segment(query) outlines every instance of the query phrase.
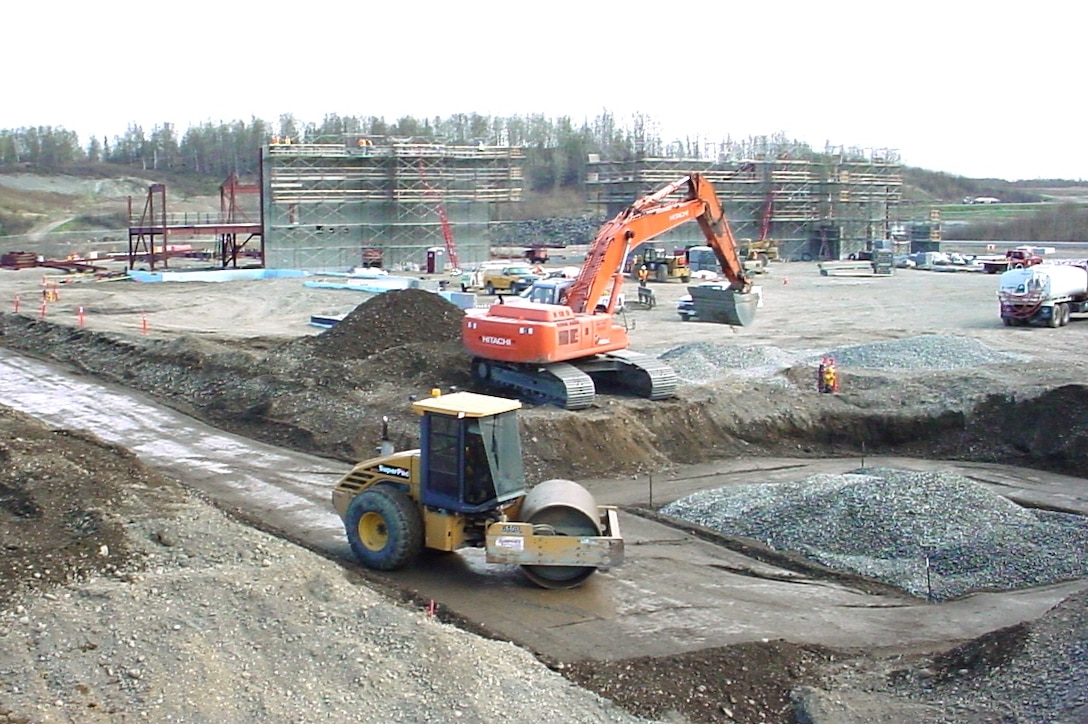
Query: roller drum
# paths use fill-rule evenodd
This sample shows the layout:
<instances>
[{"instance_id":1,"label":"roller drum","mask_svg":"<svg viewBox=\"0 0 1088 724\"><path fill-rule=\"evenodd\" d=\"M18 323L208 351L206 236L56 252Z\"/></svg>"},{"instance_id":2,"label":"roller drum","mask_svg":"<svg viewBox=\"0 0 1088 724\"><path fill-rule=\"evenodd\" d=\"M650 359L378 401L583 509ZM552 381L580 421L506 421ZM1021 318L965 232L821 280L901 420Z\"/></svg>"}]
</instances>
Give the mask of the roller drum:
<instances>
[{"instance_id":1,"label":"roller drum","mask_svg":"<svg viewBox=\"0 0 1088 724\"><path fill-rule=\"evenodd\" d=\"M592 495L584 487L570 480L552 479L538 484L527 493L521 508L521 520L534 524L536 534L549 534L571 536L601 536L602 532L596 503ZM569 588L579 585L595 572L596 568L589 566L554 566L526 565L521 567L528 578L541 587L554 589Z\"/></svg>"},{"instance_id":2,"label":"roller drum","mask_svg":"<svg viewBox=\"0 0 1088 724\"><path fill-rule=\"evenodd\" d=\"M537 525L547 525L555 529L556 534L572 536L598 536L602 534L595 500L588 490L574 481L559 479L552 479L541 483L532 488L524 498L521 509L521 520Z\"/></svg>"}]
</instances>

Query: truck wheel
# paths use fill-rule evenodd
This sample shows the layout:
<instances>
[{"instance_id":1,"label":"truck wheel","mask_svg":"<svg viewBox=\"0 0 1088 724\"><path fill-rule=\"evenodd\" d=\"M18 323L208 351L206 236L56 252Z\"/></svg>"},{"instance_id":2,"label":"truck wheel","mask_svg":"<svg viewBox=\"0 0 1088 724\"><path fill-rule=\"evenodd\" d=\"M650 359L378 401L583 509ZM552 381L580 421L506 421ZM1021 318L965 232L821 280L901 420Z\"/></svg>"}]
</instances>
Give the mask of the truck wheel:
<instances>
[{"instance_id":1,"label":"truck wheel","mask_svg":"<svg viewBox=\"0 0 1088 724\"><path fill-rule=\"evenodd\" d=\"M1061 305L1057 304L1050 308L1050 316L1047 321L1047 327L1056 328L1061 325L1062 312L1061 311Z\"/></svg>"},{"instance_id":2,"label":"truck wheel","mask_svg":"<svg viewBox=\"0 0 1088 724\"><path fill-rule=\"evenodd\" d=\"M1061 303L1061 318L1060 325L1065 326L1069 323L1071 316L1071 309L1070 304L1066 303Z\"/></svg>"},{"instance_id":3,"label":"truck wheel","mask_svg":"<svg viewBox=\"0 0 1088 724\"><path fill-rule=\"evenodd\" d=\"M1004 326L1010 326L1010 327L1014 325L1014 321L1013 318L1009 317L1003 317L1002 319Z\"/></svg>"},{"instance_id":4,"label":"truck wheel","mask_svg":"<svg viewBox=\"0 0 1088 724\"><path fill-rule=\"evenodd\" d=\"M416 558L422 548L423 536L423 526L419 512L406 493L391 487L379 486L362 491L352 500L344 520L347 536L353 552L361 563L368 568L386 571L402 568Z\"/></svg>"}]
</instances>

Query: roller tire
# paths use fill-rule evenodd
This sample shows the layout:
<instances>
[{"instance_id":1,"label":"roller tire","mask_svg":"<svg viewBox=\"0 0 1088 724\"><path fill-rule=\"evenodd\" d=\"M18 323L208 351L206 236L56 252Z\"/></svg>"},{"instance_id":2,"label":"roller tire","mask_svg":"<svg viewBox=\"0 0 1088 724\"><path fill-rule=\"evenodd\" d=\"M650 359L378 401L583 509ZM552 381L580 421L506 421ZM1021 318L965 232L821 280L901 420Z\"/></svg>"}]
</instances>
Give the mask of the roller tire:
<instances>
[{"instance_id":1,"label":"roller tire","mask_svg":"<svg viewBox=\"0 0 1088 724\"><path fill-rule=\"evenodd\" d=\"M412 562L419 554L423 545L423 524L418 510L406 493L391 487L377 486L360 492L350 504L344 521L348 539L354 554L365 567L376 570L389 571L402 568Z\"/></svg>"}]
</instances>

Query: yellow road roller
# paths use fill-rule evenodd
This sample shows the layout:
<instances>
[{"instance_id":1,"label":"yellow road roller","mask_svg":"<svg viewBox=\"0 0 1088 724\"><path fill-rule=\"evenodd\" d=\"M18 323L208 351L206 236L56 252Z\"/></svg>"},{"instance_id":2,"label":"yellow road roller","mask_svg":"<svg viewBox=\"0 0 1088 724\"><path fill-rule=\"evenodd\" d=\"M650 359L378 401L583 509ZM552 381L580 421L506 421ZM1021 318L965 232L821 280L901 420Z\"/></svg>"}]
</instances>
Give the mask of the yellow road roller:
<instances>
[{"instance_id":1,"label":"yellow road roller","mask_svg":"<svg viewBox=\"0 0 1088 724\"><path fill-rule=\"evenodd\" d=\"M366 568L387 571L408 566L424 548L452 552L466 547L485 548L488 563L519 565L530 581L549 590L577 587L597 570L621 564L624 550L615 506L598 506L590 492L576 482L562 479L545 480L527 490L517 415L520 401L469 392L435 393L411 404L420 417L420 448L395 453L386 441L379 456L360 462L334 486L332 503L345 525L347 538L356 557Z\"/></svg>"}]
</instances>

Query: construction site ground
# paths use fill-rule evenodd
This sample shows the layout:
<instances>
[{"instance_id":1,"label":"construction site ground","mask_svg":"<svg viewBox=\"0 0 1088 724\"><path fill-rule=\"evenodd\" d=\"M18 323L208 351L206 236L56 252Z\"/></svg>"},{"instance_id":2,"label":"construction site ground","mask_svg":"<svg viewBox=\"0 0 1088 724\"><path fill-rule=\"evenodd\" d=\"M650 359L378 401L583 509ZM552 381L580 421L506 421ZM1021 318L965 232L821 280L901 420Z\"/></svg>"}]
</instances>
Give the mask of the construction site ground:
<instances>
[{"instance_id":1,"label":"construction site ground","mask_svg":"<svg viewBox=\"0 0 1088 724\"><path fill-rule=\"evenodd\" d=\"M683 382L675 399L657 402L604 394L585 412L530 406L522 415L529 480L566 477L586 483L601 503L621 505L628 561L572 592L540 591L474 553L426 559L406 571L378 576L353 565L327 499L336 474L373 451L385 415L398 448L415 447L417 430L407 400L432 388L471 387L455 307L425 292L363 293L305 286L301 279L143 284L28 270L0 272L0 393L10 410L0 417L0 538L6 547L0 601L0 667L9 683L0 692L0 716L13 721L170 717L297 718L317 709L332 719L359 697L390 702L365 720L414 720L456 705L443 690L381 688L380 676L418 666L475 694L459 710L470 721L496 716L515 699L551 699L556 721L608 721L625 713L676 721L970 721L971 711L950 713L936 701L892 691L891 683L922 671L929 680L967 676L1001 703L1001 676L1033 627L1063 626L1060 636L1085 641L1083 580L1019 591L992 591L937 605L662 519L658 508L695 490L742 483L780 482L876 464L907 469L954 469L1026 505L1084 513L1088 431L1082 365L1088 345L1084 319L1063 328L1004 327L998 317L995 276L969 272L898 270L891 276L823 276L815 263L777 263L757 279L764 299L754 324L746 329L679 320L674 305L686 289L680 282L654 283L655 308L633 305L625 315L635 350L660 355L696 343L791 351L795 361L851 346L927 336L971 340L1008 356L1001 364L966 367L937 363L896 370L840 366L838 393L820 394L811 362L726 369ZM541 669L512 690L479 681L481 661ZM615 702L615 706L556 687L548 669ZM351 620L359 608L404 610L405 619ZM346 635L381 651L381 662L342 647ZM311 314L348 316L326 333L308 324ZM467 671L455 653L444 662L433 641L453 651L472 651ZM479 636L522 646L543 663L524 658ZM534 711L507 707L510 720L529 720ZM268 621L302 621L286 632Z\"/></svg>"}]
</instances>

